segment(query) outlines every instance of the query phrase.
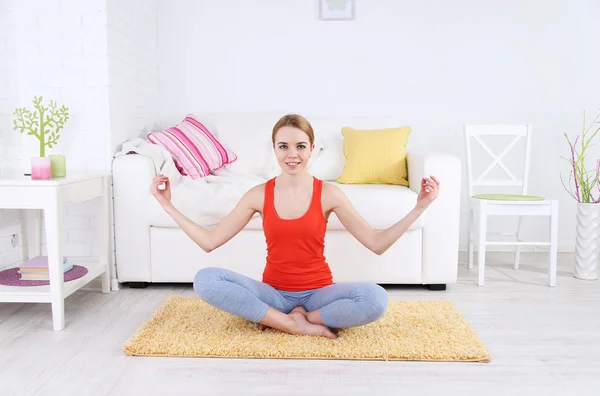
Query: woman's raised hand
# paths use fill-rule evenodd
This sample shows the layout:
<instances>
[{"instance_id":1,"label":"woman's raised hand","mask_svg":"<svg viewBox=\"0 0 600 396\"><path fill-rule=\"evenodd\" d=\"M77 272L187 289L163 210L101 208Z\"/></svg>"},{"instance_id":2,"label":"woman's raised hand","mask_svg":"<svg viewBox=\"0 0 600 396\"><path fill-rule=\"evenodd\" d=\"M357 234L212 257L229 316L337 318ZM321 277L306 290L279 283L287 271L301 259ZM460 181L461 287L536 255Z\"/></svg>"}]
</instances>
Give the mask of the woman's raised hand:
<instances>
[{"instance_id":1,"label":"woman's raised hand","mask_svg":"<svg viewBox=\"0 0 600 396\"><path fill-rule=\"evenodd\" d=\"M439 190L440 183L438 179L432 176L428 178L427 177L423 178L421 182L421 189L417 199L417 207L424 209L426 208L437 198Z\"/></svg>"},{"instance_id":2,"label":"woman's raised hand","mask_svg":"<svg viewBox=\"0 0 600 396\"><path fill-rule=\"evenodd\" d=\"M170 183L169 178L163 175L159 175L154 177L152 183L152 194L157 200L163 208L171 203L171 194ZM164 185L164 189L160 189L159 186Z\"/></svg>"}]
</instances>

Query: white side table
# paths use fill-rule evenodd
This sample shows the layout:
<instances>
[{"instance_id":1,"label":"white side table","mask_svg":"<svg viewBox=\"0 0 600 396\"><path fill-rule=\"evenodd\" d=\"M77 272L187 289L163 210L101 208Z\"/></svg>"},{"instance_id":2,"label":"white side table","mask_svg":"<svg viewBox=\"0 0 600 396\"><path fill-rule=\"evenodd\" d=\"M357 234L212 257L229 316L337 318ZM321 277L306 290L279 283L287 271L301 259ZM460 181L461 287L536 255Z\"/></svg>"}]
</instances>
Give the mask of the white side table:
<instances>
[{"instance_id":1,"label":"white side table","mask_svg":"<svg viewBox=\"0 0 600 396\"><path fill-rule=\"evenodd\" d=\"M28 176L0 177L0 209L26 209L28 248L28 258L34 257L40 254L41 246L41 210L44 216L48 259L49 263L49 286L31 286L17 287L0 285L0 302L21 302L52 303L53 327L56 332L65 328L64 299L97 277L102 276L102 293L110 293L109 250L109 213L108 174L90 174L81 176L68 176L64 178L48 180L33 180ZM99 248L99 256L97 260L80 260L69 258L72 263L84 266L89 270L83 277L67 282L63 280L62 220L61 216L63 207L68 204L86 201L98 197L102 199L98 216L97 233Z\"/></svg>"}]
</instances>

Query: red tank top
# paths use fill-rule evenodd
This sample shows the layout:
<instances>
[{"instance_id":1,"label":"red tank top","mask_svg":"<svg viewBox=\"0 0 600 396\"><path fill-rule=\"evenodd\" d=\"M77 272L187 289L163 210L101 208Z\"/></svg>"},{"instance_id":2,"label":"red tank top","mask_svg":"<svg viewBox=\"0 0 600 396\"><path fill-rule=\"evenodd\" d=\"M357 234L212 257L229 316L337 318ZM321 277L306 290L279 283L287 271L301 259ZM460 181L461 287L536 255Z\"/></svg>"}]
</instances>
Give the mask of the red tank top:
<instances>
[{"instance_id":1,"label":"red tank top","mask_svg":"<svg viewBox=\"0 0 600 396\"><path fill-rule=\"evenodd\" d=\"M268 284L279 290L290 291L303 291L327 286L333 283L331 270L324 257L324 241L327 222L323 215L321 201L322 181L313 177L313 191L311 203L307 212L300 218L288 220L279 218L274 206L274 192L275 178L267 181L265 188L265 196L263 214L263 225L267 246L267 253L266 266L263 273L263 282Z\"/></svg>"}]
</instances>

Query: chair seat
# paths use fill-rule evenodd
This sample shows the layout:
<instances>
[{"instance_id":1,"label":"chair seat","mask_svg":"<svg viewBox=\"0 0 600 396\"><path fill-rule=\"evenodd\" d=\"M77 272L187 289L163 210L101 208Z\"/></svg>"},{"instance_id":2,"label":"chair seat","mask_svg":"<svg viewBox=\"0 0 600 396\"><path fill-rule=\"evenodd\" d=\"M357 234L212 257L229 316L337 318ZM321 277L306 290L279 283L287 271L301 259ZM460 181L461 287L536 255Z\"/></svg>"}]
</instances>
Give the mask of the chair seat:
<instances>
[{"instance_id":1,"label":"chair seat","mask_svg":"<svg viewBox=\"0 0 600 396\"><path fill-rule=\"evenodd\" d=\"M512 216L546 216L551 214L552 210L552 206L555 201L551 199L533 200L505 200L495 199L491 200L475 198L473 195L470 200L470 210L474 213L481 213L485 216L507 215Z\"/></svg>"},{"instance_id":2,"label":"chair seat","mask_svg":"<svg viewBox=\"0 0 600 396\"><path fill-rule=\"evenodd\" d=\"M489 200L512 201L542 201L546 199L542 197L528 195L510 194L497 194L493 193L491 194L481 194L473 195L472 198L476 199Z\"/></svg>"}]
</instances>

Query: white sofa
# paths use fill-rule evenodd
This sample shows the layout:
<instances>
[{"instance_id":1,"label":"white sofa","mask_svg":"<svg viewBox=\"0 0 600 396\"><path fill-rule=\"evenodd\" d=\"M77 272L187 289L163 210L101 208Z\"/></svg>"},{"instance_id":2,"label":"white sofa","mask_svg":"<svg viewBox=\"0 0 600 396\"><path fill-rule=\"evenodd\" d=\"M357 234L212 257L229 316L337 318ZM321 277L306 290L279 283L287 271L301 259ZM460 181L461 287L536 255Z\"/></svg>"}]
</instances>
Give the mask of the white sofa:
<instances>
[{"instance_id":1,"label":"white sofa","mask_svg":"<svg viewBox=\"0 0 600 396\"><path fill-rule=\"evenodd\" d=\"M458 256L461 171L461 162L455 157L447 154L410 151L410 138L407 150L407 162L410 186L384 185L345 185L334 182L344 167L342 126L350 126L360 129L404 126L403 121L382 117L308 117L316 134L316 150L308 166L309 173L341 188L348 196L360 214L377 230L383 230L401 219L415 204L421 177L434 174L442 182L439 197L399 240L382 255L376 255L364 247L345 230L333 213L329 219L326 240L325 256L332 270L335 282L366 281L382 284L420 284L439 291L456 282ZM133 287L145 286L149 283L192 282L196 273L202 268L211 266L227 268L260 281L265 263L266 247L259 214L252 219L245 229L225 245L207 254L191 240L161 208L150 193L151 180L160 170L151 156L138 154L116 156L113 162L114 221L117 280ZM247 188L279 173L271 144L271 129L281 114L258 114L200 114L196 115L239 159L205 180L193 181L186 176L173 192L173 200L183 202L189 192L187 213L191 218L209 228L230 209ZM189 205L195 198L190 194L198 194L232 174L250 178L251 182L240 189L224 189L209 201L204 199ZM205 211L214 209L215 219L194 215L195 207Z\"/></svg>"}]
</instances>

